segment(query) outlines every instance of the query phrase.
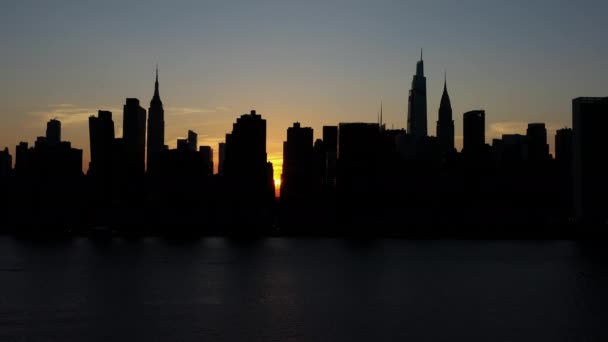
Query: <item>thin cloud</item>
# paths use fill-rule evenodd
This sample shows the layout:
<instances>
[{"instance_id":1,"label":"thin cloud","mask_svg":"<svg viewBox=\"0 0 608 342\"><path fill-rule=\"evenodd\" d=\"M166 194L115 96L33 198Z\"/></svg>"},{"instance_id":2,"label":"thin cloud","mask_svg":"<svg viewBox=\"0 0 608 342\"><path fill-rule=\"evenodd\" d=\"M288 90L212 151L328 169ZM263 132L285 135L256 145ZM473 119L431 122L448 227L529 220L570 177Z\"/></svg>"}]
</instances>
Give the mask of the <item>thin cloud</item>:
<instances>
[{"instance_id":1,"label":"thin cloud","mask_svg":"<svg viewBox=\"0 0 608 342\"><path fill-rule=\"evenodd\" d=\"M521 134L525 135L528 126L528 122L498 122L490 124L488 136L495 137L502 137L503 134ZM560 124L554 123L548 122L550 123L545 123L548 133L554 132L562 127Z\"/></svg>"},{"instance_id":2,"label":"thin cloud","mask_svg":"<svg viewBox=\"0 0 608 342\"><path fill-rule=\"evenodd\" d=\"M281 179L281 177L283 166L283 154L280 152L274 152L272 153L268 153L268 161L272 163L273 165L273 178L276 179Z\"/></svg>"},{"instance_id":3,"label":"thin cloud","mask_svg":"<svg viewBox=\"0 0 608 342\"><path fill-rule=\"evenodd\" d=\"M165 110L168 114L176 116L186 115L199 114L208 114L221 112L225 112L229 110L229 108L224 106L218 106L212 109L206 108L180 107L167 107Z\"/></svg>"},{"instance_id":4,"label":"thin cloud","mask_svg":"<svg viewBox=\"0 0 608 342\"><path fill-rule=\"evenodd\" d=\"M76 105L67 103L63 104L51 104L46 107L55 108L65 108L76 107Z\"/></svg>"},{"instance_id":5,"label":"thin cloud","mask_svg":"<svg viewBox=\"0 0 608 342\"><path fill-rule=\"evenodd\" d=\"M283 161L283 153L281 152L276 152L272 153L268 153L268 158L267 156L268 161L272 162L275 168L278 166L282 167Z\"/></svg>"},{"instance_id":6,"label":"thin cloud","mask_svg":"<svg viewBox=\"0 0 608 342\"><path fill-rule=\"evenodd\" d=\"M231 108L224 106L217 106L216 109L217 111L224 112L230 112L231 110Z\"/></svg>"},{"instance_id":7,"label":"thin cloud","mask_svg":"<svg viewBox=\"0 0 608 342\"><path fill-rule=\"evenodd\" d=\"M498 122L490 124L489 132L491 136L501 136L504 134L513 134L517 133L524 134L527 128L528 122Z\"/></svg>"},{"instance_id":8,"label":"thin cloud","mask_svg":"<svg viewBox=\"0 0 608 342\"><path fill-rule=\"evenodd\" d=\"M53 104L46 107L51 109L49 110L41 110L28 112L28 114L39 119L46 121L53 119L58 119L62 124L67 125L86 122L90 116L97 113L98 109L87 107L82 107L72 104ZM112 111L119 111L116 109L109 109Z\"/></svg>"}]
</instances>

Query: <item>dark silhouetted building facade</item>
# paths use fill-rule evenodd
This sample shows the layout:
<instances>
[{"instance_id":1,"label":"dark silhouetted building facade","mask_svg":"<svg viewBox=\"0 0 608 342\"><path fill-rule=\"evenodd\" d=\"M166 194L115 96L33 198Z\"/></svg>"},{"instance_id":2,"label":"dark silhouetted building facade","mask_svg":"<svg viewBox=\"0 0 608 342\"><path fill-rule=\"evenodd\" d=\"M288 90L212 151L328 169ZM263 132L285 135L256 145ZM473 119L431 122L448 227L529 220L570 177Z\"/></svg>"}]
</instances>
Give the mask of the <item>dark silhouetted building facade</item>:
<instances>
[{"instance_id":1,"label":"dark silhouetted building facade","mask_svg":"<svg viewBox=\"0 0 608 342\"><path fill-rule=\"evenodd\" d=\"M528 160L528 153L529 149L527 136L519 134L504 134L502 137L502 154L500 159L504 165L515 165L520 164Z\"/></svg>"},{"instance_id":2,"label":"dark silhouetted building facade","mask_svg":"<svg viewBox=\"0 0 608 342\"><path fill-rule=\"evenodd\" d=\"M26 175L30 168L31 161L29 152L29 146L27 142L21 142L16 146L15 161L15 172L19 175Z\"/></svg>"},{"instance_id":3,"label":"dark silhouetted building facade","mask_svg":"<svg viewBox=\"0 0 608 342\"><path fill-rule=\"evenodd\" d=\"M17 171L19 175L28 176L44 180L76 178L82 175L82 150L72 148L70 142L63 141L50 143L48 137L37 137L34 146L29 148L27 143L22 142L17 146L16 161ZM58 133L55 129L61 125L58 120L52 120L50 133L52 138L55 139Z\"/></svg>"},{"instance_id":4,"label":"dark silhouetted building facade","mask_svg":"<svg viewBox=\"0 0 608 342\"><path fill-rule=\"evenodd\" d=\"M192 131L188 131L188 139L177 139L177 149L168 150L163 153L165 157L162 163L162 173L166 181L175 182L181 182L181 184L190 184L191 186L198 185L204 177L212 175L212 170L213 166L212 159L212 151L210 147L206 146L201 146L200 151L190 149L196 141L196 134Z\"/></svg>"},{"instance_id":5,"label":"dark silhouetted building facade","mask_svg":"<svg viewBox=\"0 0 608 342\"><path fill-rule=\"evenodd\" d=\"M464 113L463 118L463 154L479 154L483 149L485 145L485 112L482 110L477 110Z\"/></svg>"},{"instance_id":6,"label":"dark silhouetted building facade","mask_svg":"<svg viewBox=\"0 0 608 342\"><path fill-rule=\"evenodd\" d=\"M437 137L441 150L443 154L454 153L454 122L452 116L452 110L450 98L447 89L447 80L444 79L444 88L439 109L437 125Z\"/></svg>"},{"instance_id":7,"label":"dark silhouetted building facade","mask_svg":"<svg viewBox=\"0 0 608 342\"><path fill-rule=\"evenodd\" d=\"M226 135L226 142L224 166L224 170L225 176L229 178L231 182L241 190L243 195L247 194L255 197L260 196L269 196L270 190L274 183L268 185L268 169L266 147L266 120L262 119L261 115L252 110L249 114L243 114L233 125L233 129L231 133ZM274 192L271 197L274 198Z\"/></svg>"},{"instance_id":8,"label":"dark silhouetted building facade","mask_svg":"<svg viewBox=\"0 0 608 342\"><path fill-rule=\"evenodd\" d=\"M188 142L189 148L190 150L195 152L197 151L198 143L198 134L195 132L191 130L189 130L188 133Z\"/></svg>"},{"instance_id":9,"label":"dark silhouetted building facade","mask_svg":"<svg viewBox=\"0 0 608 342\"><path fill-rule=\"evenodd\" d=\"M157 67L154 93L148 112L148 129L147 152L147 165L148 173L155 174L160 166L163 151L165 150L164 133L165 128L164 117L164 111L163 104L160 98L159 92L158 69Z\"/></svg>"},{"instance_id":10,"label":"dark silhouetted building facade","mask_svg":"<svg viewBox=\"0 0 608 342\"><path fill-rule=\"evenodd\" d=\"M11 211L14 218L10 220L19 225L43 227L47 229L56 226L75 225L80 223L86 212L85 207L91 193L87 192L82 171L83 151L72 147L70 142L59 140L61 123L57 120L51 120L47 125L47 136L37 137L33 147L29 146L27 142L21 142L16 149L16 176L11 183L12 192L10 198Z\"/></svg>"},{"instance_id":11,"label":"dark silhouetted building facade","mask_svg":"<svg viewBox=\"0 0 608 342\"><path fill-rule=\"evenodd\" d=\"M288 128L287 133L287 139L283 145L283 163L281 187L281 200L287 201L305 199L311 194L313 178L313 129L309 127L301 127L300 123L296 122L292 127Z\"/></svg>"},{"instance_id":12,"label":"dark silhouetted building facade","mask_svg":"<svg viewBox=\"0 0 608 342\"><path fill-rule=\"evenodd\" d=\"M8 177L12 172L12 157L9 152L8 148L4 147L6 148L2 151L0 151L0 178L3 177Z\"/></svg>"},{"instance_id":13,"label":"dark silhouetted building facade","mask_svg":"<svg viewBox=\"0 0 608 342\"><path fill-rule=\"evenodd\" d=\"M570 168L572 167L573 143L573 132L571 128L564 128L556 131L555 142L555 158L558 164Z\"/></svg>"},{"instance_id":14,"label":"dark silhouetted building facade","mask_svg":"<svg viewBox=\"0 0 608 342\"><path fill-rule=\"evenodd\" d=\"M134 98L127 98L126 103L123 109L123 141L125 152L126 163L125 168L126 174L130 177L142 177L145 172L146 122L146 110L140 106L139 100Z\"/></svg>"},{"instance_id":15,"label":"dark silhouetted building facade","mask_svg":"<svg viewBox=\"0 0 608 342\"><path fill-rule=\"evenodd\" d=\"M337 161L338 135L338 126L323 126L323 143L325 155L324 170L324 179L323 181L325 186L332 188L336 187Z\"/></svg>"},{"instance_id":16,"label":"dark silhouetted building facade","mask_svg":"<svg viewBox=\"0 0 608 342\"><path fill-rule=\"evenodd\" d=\"M583 97L574 99L572 103L573 109L573 117L574 199L575 216L578 221L584 223L606 223L608 218L608 153L608 141L605 130L608 126L608 97L600 98Z\"/></svg>"},{"instance_id":17,"label":"dark silhouetted building facade","mask_svg":"<svg viewBox=\"0 0 608 342\"><path fill-rule=\"evenodd\" d=\"M90 158L91 157L88 174L94 177L100 177L106 179L111 176L113 168L113 147L115 135L114 123L112 119L112 113L108 111L104 111L100 110L97 117L93 116L89 117Z\"/></svg>"},{"instance_id":18,"label":"dark silhouetted building facade","mask_svg":"<svg viewBox=\"0 0 608 342\"><path fill-rule=\"evenodd\" d=\"M547 141L547 131L544 123L528 123L527 133L528 157L530 161L535 162L542 162L546 161L550 159L549 148Z\"/></svg>"},{"instance_id":19,"label":"dark silhouetted building facade","mask_svg":"<svg viewBox=\"0 0 608 342\"><path fill-rule=\"evenodd\" d=\"M218 144L218 174L223 176L224 174L225 157L225 153L226 143L223 142Z\"/></svg>"},{"instance_id":20,"label":"dark silhouetted building facade","mask_svg":"<svg viewBox=\"0 0 608 342\"><path fill-rule=\"evenodd\" d=\"M199 149L199 153L201 157L203 165L203 174L207 176L209 176L213 175L214 166L213 159L213 149L209 146L200 146Z\"/></svg>"},{"instance_id":21,"label":"dark silhouetted building facade","mask_svg":"<svg viewBox=\"0 0 608 342\"><path fill-rule=\"evenodd\" d=\"M112 198L114 191L114 187L118 188L122 185L121 182L125 181L123 171L118 167L122 166L124 161L118 158L122 157L124 152L121 145L120 151L116 151L115 140L115 130L111 112L99 110L97 117L93 116L89 117L90 159L88 172L95 195L93 200L98 202L96 208L108 206Z\"/></svg>"},{"instance_id":22,"label":"dark silhouetted building facade","mask_svg":"<svg viewBox=\"0 0 608 342\"><path fill-rule=\"evenodd\" d=\"M338 140L338 173L337 186L341 189L370 189L374 185L377 178L377 172L380 137L380 133L378 124L366 123L340 123L338 131L339 135Z\"/></svg>"},{"instance_id":23,"label":"dark silhouetted building facade","mask_svg":"<svg viewBox=\"0 0 608 342\"><path fill-rule=\"evenodd\" d=\"M57 145L61 142L61 123L58 119L53 119L47 122L46 134L47 143L54 146Z\"/></svg>"},{"instance_id":24,"label":"dark silhouetted building facade","mask_svg":"<svg viewBox=\"0 0 608 342\"><path fill-rule=\"evenodd\" d=\"M564 128L556 131L555 140L555 163L557 170L558 181L556 182L559 189L561 189L558 194L561 205L561 212L567 215L569 219L573 217L574 184L573 169L573 130L570 128Z\"/></svg>"},{"instance_id":25,"label":"dark silhouetted building facade","mask_svg":"<svg viewBox=\"0 0 608 342\"><path fill-rule=\"evenodd\" d=\"M176 145L177 150L186 150L191 151L190 146L188 139L178 139Z\"/></svg>"},{"instance_id":26,"label":"dark silhouetted building facade","mask_svg":"<svg viewBox=\"0 0 608 342\"><path fill-rule=\"evenodd\" d=\"M426 78L424 75L424 64L421 54L421 59L417 62L416 73L413 77L408 102L408 109L407 132L409 134L413 137L415 141L419 138L427 136L427 107L426 84Z\"/></svg>"}]
</instances>

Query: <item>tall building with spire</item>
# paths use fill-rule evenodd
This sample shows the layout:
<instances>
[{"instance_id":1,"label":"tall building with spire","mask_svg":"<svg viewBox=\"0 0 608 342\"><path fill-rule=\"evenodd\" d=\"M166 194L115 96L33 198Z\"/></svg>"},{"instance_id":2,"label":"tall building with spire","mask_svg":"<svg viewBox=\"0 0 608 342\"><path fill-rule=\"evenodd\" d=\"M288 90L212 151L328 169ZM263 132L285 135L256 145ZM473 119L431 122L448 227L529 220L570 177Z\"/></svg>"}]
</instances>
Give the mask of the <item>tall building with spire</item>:
<instances>
[{"instance_id":1,"label":"tall building with spire","mask_svg":"<svg viewBox=\"0 0 608 342\"><path fill-rule=\"evenodd\" d=\"M157 173L163 149L164 149L164 131L165 127L164 118L164 111L162 102L159 93L158 66L156 69L156 77L154 94L148 111L148 129L147 152L147 165L148 173L152 174Z\"/></svg>"},{"instance_id":2,"label":"tall building with spire","mask_svg":"<svg viewBox=\"0 0 608 342\"><path fill-rule=\"evenodd\" d=\"M443 153L450 153L454 151L454 122L452 116L452 111L450 98L447 89L447 77L444 75L444 88L439 108L437 126L436 133L441 149Z\"/></svg>"},{"instance_id":3,"label":"tall building with spire","mask_svg":"<svg viewBox=\"0 0 608 342\"><path fill-rule=\"evenodd\" d=\"M427 136L427 108L426 85L426 79L424 75L424 63L422 57L422 50L421 53L421 59L417 62L416 73L413 77L408 103L408 109L407 132L415 139Z\"/></svg>"}]
</instances>

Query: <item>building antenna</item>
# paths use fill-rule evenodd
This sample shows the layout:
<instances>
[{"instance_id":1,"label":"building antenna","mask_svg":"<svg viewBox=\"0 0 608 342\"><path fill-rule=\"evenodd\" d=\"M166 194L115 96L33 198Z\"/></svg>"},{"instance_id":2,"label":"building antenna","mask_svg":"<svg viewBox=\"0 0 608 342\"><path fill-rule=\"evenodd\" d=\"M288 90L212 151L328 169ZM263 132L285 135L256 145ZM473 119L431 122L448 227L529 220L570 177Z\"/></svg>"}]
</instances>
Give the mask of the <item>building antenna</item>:
<instances>
[{"instance_id":1,"label":"building antenna","mask_svg":"<svg viewBox=\"0 0 608 342\"><path fill-rule=\"evenodd\" d=\"M380 117L380 127L382 131L383 129L383 107L382 98L381 100Z\"/></svg>"}]
</instances>

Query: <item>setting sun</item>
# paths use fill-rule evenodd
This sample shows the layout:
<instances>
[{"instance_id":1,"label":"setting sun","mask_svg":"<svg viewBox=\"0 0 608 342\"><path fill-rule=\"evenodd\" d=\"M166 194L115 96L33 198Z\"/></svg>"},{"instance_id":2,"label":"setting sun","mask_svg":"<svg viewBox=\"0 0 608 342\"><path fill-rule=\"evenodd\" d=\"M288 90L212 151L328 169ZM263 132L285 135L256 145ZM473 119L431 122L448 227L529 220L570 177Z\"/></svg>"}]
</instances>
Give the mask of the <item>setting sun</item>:
<instances>
[{"instance_id":1,"label":"setting sun","mask_svg":"<svg viewBox=\"0 0 608 342\"><path fill-rule=\"evenodd\" d=\"M281 179L280 178L276 178L274 179L275 191L275 197L278 198L280 197Z\"/></svg>"}]
</instances>

